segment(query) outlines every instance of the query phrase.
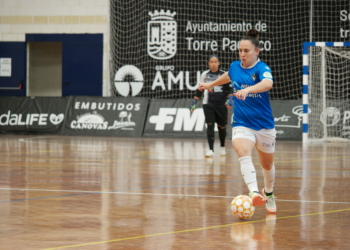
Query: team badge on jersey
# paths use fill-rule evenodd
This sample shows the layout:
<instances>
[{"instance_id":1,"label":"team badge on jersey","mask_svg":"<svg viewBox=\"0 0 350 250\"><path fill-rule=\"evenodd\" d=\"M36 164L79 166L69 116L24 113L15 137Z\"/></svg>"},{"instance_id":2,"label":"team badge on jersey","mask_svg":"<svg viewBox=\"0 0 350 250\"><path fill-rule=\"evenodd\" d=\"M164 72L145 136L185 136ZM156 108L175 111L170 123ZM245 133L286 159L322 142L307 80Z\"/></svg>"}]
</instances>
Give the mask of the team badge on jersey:
<instances>
[{"instance_id":1,"label":"team badge on jersey","mask_svg":"<svg viewBox=\"0 0 350 250\"><path fill-rule=\"evenodd\" d=\"M255 73L251 75L252 80L255 81L256 79L256 74Z\"/></svg>"},{"instance_id":2,"label":"team badge on jersey","mask_svg":"<svg viewBox=\"0 0 350 250\"><path fill-rule=\"evenodd\" d=\"M160 60L169 59L173 57L176 53L177 49L177 24L173 17L176 15L176 12L171 13L168 9L166 13L163 9L159 12L155 9L154 13L148 12L151 17L151 21L148 22L148 26L147 49L148 53L152 58Z\"/></svg>"}]
</instances>

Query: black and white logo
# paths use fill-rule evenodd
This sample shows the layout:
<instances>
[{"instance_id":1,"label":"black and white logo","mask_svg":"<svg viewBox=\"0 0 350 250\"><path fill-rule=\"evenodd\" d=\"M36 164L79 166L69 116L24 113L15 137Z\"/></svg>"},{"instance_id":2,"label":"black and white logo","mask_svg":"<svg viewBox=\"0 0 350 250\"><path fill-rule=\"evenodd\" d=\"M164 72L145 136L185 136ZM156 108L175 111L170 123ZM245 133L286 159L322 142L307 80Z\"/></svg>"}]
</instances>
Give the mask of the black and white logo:
<instances>
[{"instance_id":1,"label":"black and white logo","mask_svg":"<svg viewBox=\"0 0 350 250\"><path fill-rule=\"evenodd\" d=\"M193 110L195 111L191 114L189 108L160 108L158 115L154 115L150 116L149 121L151 124L155 124L155 131L162 131L166 128L164 127L169 124L173 126L173 131L203 131L205 122L204 112L200 108Z\"/></svg>"},{"instance_id":2,"label":"black and white logo","mask_svg":"<svg viewBox=\"0 0 350 250\"><path fill-rule=\"evenodd\" d=\"M255 73L251 75L252 80L255 81L256 79L256 74Z\"/></svg>"},{"instance_id":3,"label":"black and white logo","mask_svg":"<svg viewBox=\"0 0 350 250\"><path fill-rule=\"evenodd\" d=\"M57 114L39 113L30 113L22 114L12 113L9 109L7 113L0 114L0 126L22 126L35 125L44 126L49 125L48 122L49 121L54 125L58 125L63 122L64 118L64 114L63 113L56 115Z\"/></svg>"},{"instance_id":4,"label":"black and white logo","mask_svg":"<svg viewBox=\"0 0 350 250\"><path fill-rule=\"evenodd\" d=\"M49 117L49 118L52 124L57 125L61 123L64 119L64 114L58 114L60 115L52 114Z\"/></svg>"},{"instance_id":5,"label":"black and white logo","mask_svg":"<svg viewBox=\"0 0 350 250\"><path fill-rule=\"evenodd\" d=\"M321 121L324 125L329 126L333 126L338 123L338 122L340 119L340 112L337 108L333 107L328 107L321 113L320 118Z\"/></svg>"},{"instance_id":6,"label":"black and white logo","mask_svg":"<svg viewBox=\"0 0 350 250\"><path fill-rule=\"evenodd\" d=\"M275 127L282 127L297 128L301 128L301 126L303 118L303 105L299 105L294 107L293 106L292 113L297 116L297 120L298 119L296 124L291 124L290 121L292 117L284 114L280 117L275 117L274 119L275 123ZM308 113L312 112L310 111L312 110L308 109Z\"/></svg>"},{"instance_id":7,"label":"black and white logo","mask_svg":"<svg viewBox=\"0 0 350 250\"><path fill-rule=\"evenodd\" d=\"M117 90L119 94L125 97L129 96L131 90L131 96L135 96L140 93L143 87L144 83L144 78L142 72L136 66L132 65L124 65L116 72L114 82L116 90Z\"/></svg>"},{"instance_id":8,"label":"black and white logo","mask_svg":"<svg viewBox=\"0 0 350 250\"><path fill-rule=\"evenodd\" d=\"M164 10L159 11L155 10L154 13L148 12L151 17L151 21L148 22L147 50L150 57L159 60L163 60L172 58L176 54L177 48L177 22L173 19L176 14L176 12L171 13L168 9L166 13Z\"/></svg>"},{"instance_id":9,"label":"black and white logo","mask_svg":"<svg viewBox=\"0 0 350 250\"><path fill-rule=\"evenodd\" d=\"M108 126L108 121L105 121L105 118L101 115L96 112L91 112L93 113L87 113L77 117L77 119L72 121L70 125L71 129L78 129L83 130L81 129L92 130L106 130Z\"/></svg>"},{"instance_id":10,"label":"black and white logo","mask_svg":"<svg viewBox=\"0 0 350 250\"><path fill-rule=\"evenodd\" d=\"M132 113L127 111L123 111L119 113L119 116L120 120L118 121L114 121L114 123L112 126L108 127L108 130L115 129L130 130L134 130L134 128L136 125L136 123L131 120L132 114Z\"/></svg>"}]
</instances>

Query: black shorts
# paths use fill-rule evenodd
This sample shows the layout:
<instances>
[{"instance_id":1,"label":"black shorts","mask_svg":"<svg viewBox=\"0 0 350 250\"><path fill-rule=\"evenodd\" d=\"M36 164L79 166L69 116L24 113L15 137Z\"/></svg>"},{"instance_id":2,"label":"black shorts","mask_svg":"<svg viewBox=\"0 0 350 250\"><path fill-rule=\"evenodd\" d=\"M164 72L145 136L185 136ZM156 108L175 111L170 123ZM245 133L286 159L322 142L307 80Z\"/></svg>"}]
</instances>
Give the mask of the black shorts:
<instances>
[{"instance_id":1,"label":"black shorts","mask_svg":"<svg viewBox=\"0 0 350 250\"><path fill-rule=\"evenodd\" d=\"M228 111L226 107L227 106L217 106L206 104L203 105L203 109L205 116L205 122L208 123L216 123L220 126L222 127L226 126L227 122L227 119Z\"/></svg>"}]
</instances>

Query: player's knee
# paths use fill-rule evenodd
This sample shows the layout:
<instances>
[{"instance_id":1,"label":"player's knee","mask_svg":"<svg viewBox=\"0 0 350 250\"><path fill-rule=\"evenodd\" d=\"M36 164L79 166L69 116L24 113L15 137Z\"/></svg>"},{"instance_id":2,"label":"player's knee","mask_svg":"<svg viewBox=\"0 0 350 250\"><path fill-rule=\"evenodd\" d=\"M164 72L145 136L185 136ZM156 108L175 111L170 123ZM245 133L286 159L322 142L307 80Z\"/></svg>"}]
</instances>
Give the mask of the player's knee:
<instances>
[{"instance_id":1,"label":"player's knee","mask_svg":"<svg viewBox=\"0 0 350 250\"><path fill-rule=\"evenodd\" d=\"M239 149L235 149L236 153L238 157L249 156L251 155L251 152L247 151L249 150Z\"/></svg>"},{"instance_id":2,"label":"player's knee","mask_svg":"<svg viewBox=\"0 0 350 250\"><path fill-rule=\"evenodd\" d=\"M226 126L222 126L218 124L217 123L217 128L220 130L222 130L226 128Z\"/></svg>"},{"instance_id":3,"label":"player's knee","mask_svg":"<svg viewBox=\"0 0 350 250\"><path fill-rule=\"evenodd\" d=\"M207 123L207 128L210 129L214 129L214 123Z\"/></svg>"},{"instance_id":4,"label":"player's knee","mask_svg":"<svg viewBox=\"0 0 350 250\"><path fill-rule=\"evenodd\" d=\"M207 123L207 134L209 135L213 135L214 133L214 123Z\"/></svg>"},{"instance_id":5,"label":"player's knee","mask_svg":"<svg viewBox=\"0 0 350 250\"><path fill-rule=\"evenodd\" d=\"M261 164L262 168L263 168L268 171L272 169L273 165L274 165L273 162L261 162Z\"/></svg>"}]
</instances>

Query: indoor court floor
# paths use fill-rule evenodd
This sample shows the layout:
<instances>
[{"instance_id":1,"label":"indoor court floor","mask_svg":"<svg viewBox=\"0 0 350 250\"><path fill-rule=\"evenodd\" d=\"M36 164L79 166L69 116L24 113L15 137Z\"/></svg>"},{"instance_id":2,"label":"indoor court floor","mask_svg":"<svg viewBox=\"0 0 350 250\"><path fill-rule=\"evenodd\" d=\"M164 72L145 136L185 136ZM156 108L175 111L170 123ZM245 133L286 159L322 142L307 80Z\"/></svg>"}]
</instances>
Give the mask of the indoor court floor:
<instances>
[{"instance_id":1,"label":"indoor court floor","mask_svg":"<svg viewBox=\"0 0 350 250\"><path fill-rule=\"evenodd\" d=\"M278 211L276 215L268 214L264 207L258 207L250 219L241 222L230 213L230 202L236 196L249 193L241 175L237 157L228 139L226 145L227 156L220 156L218 150L213 158L204 158L207 147L207 139L150 138L81 137L38 135L0 135L0 250L68 249L84 250L145 249L149 250L208 249L349 249L350 213L350 143L317 143L304 145L299 141L277 141L275 157L276 172L275 193ZM262 171L255 151L252 158L257 171L259 189L263 188ZM214 146L219 149L218 138Z\"/></svg>"}]
</instances>

